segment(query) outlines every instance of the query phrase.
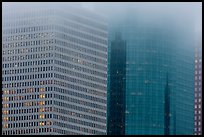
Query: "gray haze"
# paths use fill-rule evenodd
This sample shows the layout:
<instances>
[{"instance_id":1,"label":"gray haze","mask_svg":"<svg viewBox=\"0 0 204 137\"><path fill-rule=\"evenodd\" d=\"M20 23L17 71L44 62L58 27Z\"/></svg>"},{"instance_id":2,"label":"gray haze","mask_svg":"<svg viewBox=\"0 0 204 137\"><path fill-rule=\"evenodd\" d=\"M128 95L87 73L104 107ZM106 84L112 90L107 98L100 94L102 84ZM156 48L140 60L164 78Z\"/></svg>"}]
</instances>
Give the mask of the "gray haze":
<instances>
[{"instance_id":1,"label":"gray haze","mask_svg":"<svg viewBox=\"0 0 204 137\"><path fill-rule=\"evenodd\" d=\"M202 33L202 3L200 2L145 2L48 2L41 2L43 3L35 2L3 2L3 13L5 13L10 10L14 8L25 9L23 8L36 7L70 7L68 6L77 7L82 7L93 12L95 12L103 14L111 21L117 20L117 18L121 18L126 16L130 13L133 14L137 14L138 20L144 20L147 22L156 22L161 23L170 21L179 27L184 27L184 29L191 29L191 30L195 37L201 37Z\"/></svg>"},{"instance_id":2,"label":"gray haze","mask_svg":"<svg viewBox=\"0 0 204 137\"><path fill-rule=\"evenodd\" d=\"M130 12L137 14L138 18L138 19L143 18L148 19L146 20L152 22L154 21L159 22L166 21L170 21L179 24L177 25L185 26L188 28L193 28L196 33L202 33L202 3L200 2L148 2L114 2L106 3L104 2L98 3L94 2L96 3L89 4L90 10L94 9L101 12L111 18L115 18L123 16L127 16L127 13ZM87 10L88 8L88 3L87 5Z\"/></svg>"}]
</instances>

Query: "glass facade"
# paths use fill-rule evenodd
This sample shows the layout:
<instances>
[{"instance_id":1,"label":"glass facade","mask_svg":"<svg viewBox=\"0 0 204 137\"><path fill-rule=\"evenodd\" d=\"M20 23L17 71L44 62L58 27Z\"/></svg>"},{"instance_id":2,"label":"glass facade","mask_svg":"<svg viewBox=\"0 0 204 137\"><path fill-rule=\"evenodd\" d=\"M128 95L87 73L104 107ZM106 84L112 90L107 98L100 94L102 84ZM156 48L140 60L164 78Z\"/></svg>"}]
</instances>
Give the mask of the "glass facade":
<instances>
[{"instance_id":1,"label":"glass facade","mask_svg":"<svg viewBox=\"0 0 204 137\"><path fill-rule=\"evenodd\" d=\"M125 120L125 112L124 114L125 108L125 83L126 55L126 45L125 41L123 41L120 33L117 33L115 38L113 42L111 44L111 56L109 61L110 69L110 82L109 84L111 85L109 91L108 96L110 97L108 103L108 107L109 107L111 111L109 111L108 116L110 116L108 120L107 118L107 134L124 134L125 132L124 128ZM113 116L115 117L110 117Z\"/></svg>"},{"instance_id":2,"label":"glass facade","mask_svg":"<svg viewBox=\"0 0 204 137\"><path fill-rule=\"evenodd\" d=\"M193 108L194 104L194 63L193 40L189 38L188 31L184 32L180 26L173 26L173 24L166 26L165 21L163 26L154 22L149 22L148 19L139 18L136 14L129 13L123 18L121 18L111 24L109 30L109 61L115 60L116 64L112 68L112 64L109 64L108 79L108 103L114 103L109 105L108 106L108 128L112 124L109 120L121 116L112 112L113 111L117 111L117 102L112 102L113 98L119 98L123 88L118 89L116 88L117 78L113 77L114 70L121 69L120 63L121 57L114 57L119 48L123 49L124 47L117 43L117 48L113 48L115 39L117 32L121 33L123 39L126 43L126 56L125 73L123 73L123 78L125 82L125 110L121 109L124 116L125 122L119 125L124 129L124 133L119 132L115 132L115 128L108 129L108 134L144 135L183 134L193 134L194 126L193 122L194 116ZM111 94L115 92L115 96ZM121 85L117 87L122 87Z\"/></svg>"},{"instance_id":3,"label":"glass facade","mask_svg":"<svg viewBox=\"0 0 204 137\"><path fill-rule=\"evenodd\" d=\"M2 70L2 123L2 135L37 134L43 135L65 134L106 134L106 113L107 71L107 24L104 17L79 8L65 7L60 9L56 8L32 8L12 9L11 11L3 13L3 25Z\"/></svg>"}]
</instances>

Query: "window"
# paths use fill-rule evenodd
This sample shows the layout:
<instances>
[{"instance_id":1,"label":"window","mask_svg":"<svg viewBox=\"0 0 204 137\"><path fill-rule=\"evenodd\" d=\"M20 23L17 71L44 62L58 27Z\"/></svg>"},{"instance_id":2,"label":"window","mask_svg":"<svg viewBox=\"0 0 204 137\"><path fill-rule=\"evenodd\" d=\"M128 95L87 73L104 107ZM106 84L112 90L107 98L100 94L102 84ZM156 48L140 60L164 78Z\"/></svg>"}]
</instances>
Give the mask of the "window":
<instances>
[{"instance_id":1,"label":"window","mask_svg":"<svg viewBox=\"0 0 204 137\"><path fill-rule=\"evenodd\" d=\"M45 119L45 115L44 114L40 114L40 116L39 117L43 119L44 117Z\"/></svg>"},{"instance_id":2,"label":"window","mask_svg":"<svg viewBox=\"0 0 204 137\"><path fill-rule=\"evenodd\" d=\"M45 101L39 101L39 105L45 105Z\"/></svg>"},{"instance_id":3,"label":"window","mask_svg":"<svg viewBox=\"0 0 204 137\"><path fill-rule=\"evenodd\" d=\"M40 126L44 126L46 124L44 122L40 122Z\"/></svg>"},{"instance_id":4,"label":"window","mask_svg":"<svg viewBox=\"0 0 204 137\"><path fill-rule=\"evenodd\" d=\"M196 133L197 129L197 128L195 128L194 130Z\"/></svg>"},{"instance_id":5,"label":"window","mask_svg":"<svg viewBox=\"0 0 204 137\"><path fill-rule=\"evenodd\" d=\"M199 103L198 108L201 108L201 105Z\"/></svg>"},{"instance_id":6,"label":"window","mask_svg":"<svg viewBox=\"0 0 204 137\"><path fill-rule=\"evenodd\" d=\"M195 93L195 97L197 97L197 93Z\"/></svg>"},{"instance_id":7,"label":"window","mask_svg":"<svg viewBox=\"0 0 204 137\"><path fill-rule=\"evenodd\" d=\"M45 98L45 94L40 94L39 98L40 97L41 98Z\"/></svg>"},{"instance_id":8,"label":"window","mask_svg":"<svg viewBox=\"0 0 204 137\"><path fill-rule=\"evenodd\" d=\"M8 128L8 124L7 123L3 125L4 128Z\"/></svg>"},{"instance_id":9,"label":"window","mask_svg":"<svg viewBox=\"0 0 204 137\"><path fill-rule=\"evenodd\" d=\"M45 90L45 88L40 88L40 92L44 92Z\"/></svg>"}]
</instances>

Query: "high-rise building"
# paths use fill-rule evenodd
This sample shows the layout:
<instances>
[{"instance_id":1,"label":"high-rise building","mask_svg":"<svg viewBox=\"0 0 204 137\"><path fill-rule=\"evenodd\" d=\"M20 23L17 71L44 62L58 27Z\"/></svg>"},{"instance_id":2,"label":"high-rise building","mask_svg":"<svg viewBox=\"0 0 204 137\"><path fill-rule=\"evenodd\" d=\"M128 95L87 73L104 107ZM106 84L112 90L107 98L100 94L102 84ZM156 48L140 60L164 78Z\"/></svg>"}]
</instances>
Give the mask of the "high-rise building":
<instances>
[{"instance_id":1,"label":"high-rise building","mask_svg":"<svg viewBox=\"0 0 204 137\"><path fill-rule=\"evenodd\" d=\"M198 44L198 46L196 46L195 55L195 98L194 102L195 100L194 108L195 112L194 110L194 116L195 114L194 119L195 121L194 122L195 130L194 131L195 135L202 135L202 44L200 42L202 41L199 41Z\"/></svg>"},{"instance_id":2,"label":"high-rise building","mask_svg":"<svg viewBox=\"0 0 204 137\"><path fill-rule=\"evenodd\" d=\"M2 135L38 134L42 135L69 134L106 134L106 121L107 63L107 28L106 17L77 7L61 6L57 8L44 5L39 5L35 8L36 5L25 5L17 7L7 7L3 8L3 22L2 65Z\"/></svg>"},{"instance_id":3,"label":"high-rise building","mask_svg":"<svg viewBox=\"0 0 204 137\"><path fill-rule=\"evenodd\" d=\"M107 131L107 135L119 135L123 134L128 135L161 135L184 134L194 134L194 63L193 40L189 35L190 30L184 29L186 25L180 25L168 22L162 19L163 22L147 18L134 12L129 11L124 17L110 18L115 21L110 24L109 37L109 55L108 88L108 94Z\"/></svg>"},{"instance_id":4,"label":"high-rise building","mask_svg":"<svg viewBox=\"0 0 204 137\"><path fill-rule=\"evenodd\" d=\"M107 118L108 123L107 126L107 132L110 134L114 134L116 133L122 135L125 133L124 127L125 117L124 110L125 112L125 83L126 55L126 45L125 41L122 40L120 31L118 32L115 37L115 40L111 42L111 46L109 51L111 51L109 63L110 67L109 68L109 77L110 81L108 84L112 86L109 86L109 90L108 95L110 98L107 104L109 109L109 112Z\"/></svg>"}]
</instances>

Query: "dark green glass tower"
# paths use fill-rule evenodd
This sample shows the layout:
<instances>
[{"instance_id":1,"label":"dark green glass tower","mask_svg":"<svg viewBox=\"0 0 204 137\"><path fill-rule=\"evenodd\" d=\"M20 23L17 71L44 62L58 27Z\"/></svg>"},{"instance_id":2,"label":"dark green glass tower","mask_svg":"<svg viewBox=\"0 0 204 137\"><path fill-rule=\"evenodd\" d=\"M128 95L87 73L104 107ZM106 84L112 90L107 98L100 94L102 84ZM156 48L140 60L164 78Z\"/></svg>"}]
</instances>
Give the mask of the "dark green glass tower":
<instances>
[{"instance_id":1,"label":"dark green glass tower","mask_svg":"<svg viewBox=\"0 0 204 137\"><path fill-rule=\"evenodd\" d=\"M126 45L125 41L122 40L121 36L122 35L118 32L115 37L115 38L111 43L111 48L110 67L110 83L109 96L111 96L111 97L108 104L111 109L111 110L109 113L110 119L108 119L108 124L109 122L107 129L110 132L107 134L125 134L124 126L125 124L125 83L126 55ZM112 116L114 116L114 117L110 117Z\"/></svg>"},{"instance_id":2,"label":"dark green glass tower","mask_svg":"<svg viewBox=\"0 0 204 137\"><path fill-rule=\"evenodd\" d=\"M189 31L185 29L177 24L176 25L164 21L160 24L155 21L149 22L148 19L142 18L137 18L137 15L131 15L120 20L116 20L110 25L109 34L109 55L108 88L108 94L107 131L108 135L124 135L122 134L150 135L193 134L194 126L193 122L194 118L193 110L194 106L194 60L193 39L191 39ZM120 32L121 37L118 37L118 32Z\"/></svg>"}]
</instances>

